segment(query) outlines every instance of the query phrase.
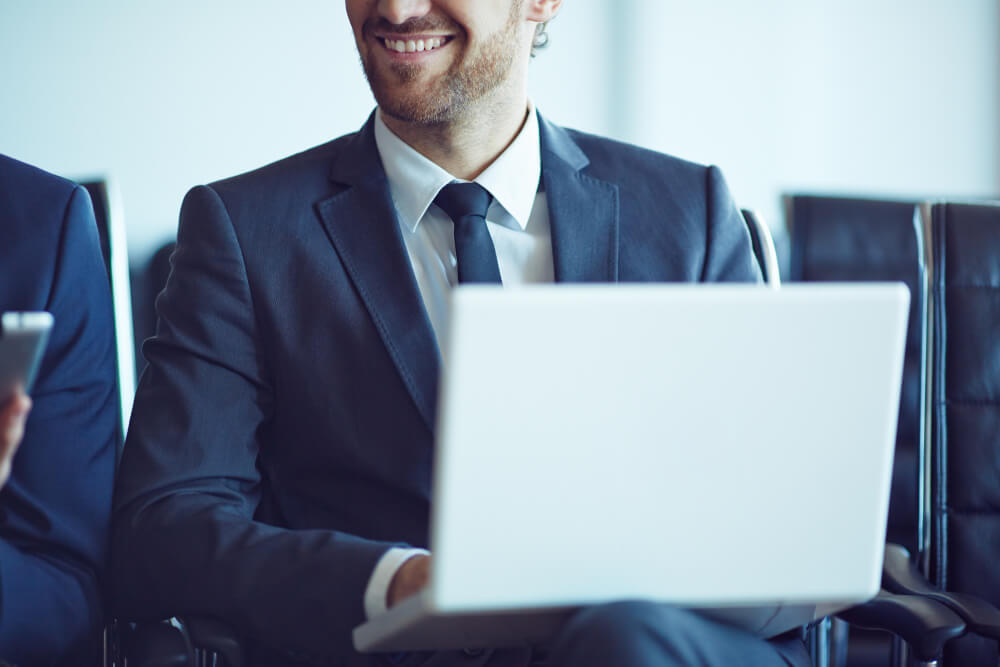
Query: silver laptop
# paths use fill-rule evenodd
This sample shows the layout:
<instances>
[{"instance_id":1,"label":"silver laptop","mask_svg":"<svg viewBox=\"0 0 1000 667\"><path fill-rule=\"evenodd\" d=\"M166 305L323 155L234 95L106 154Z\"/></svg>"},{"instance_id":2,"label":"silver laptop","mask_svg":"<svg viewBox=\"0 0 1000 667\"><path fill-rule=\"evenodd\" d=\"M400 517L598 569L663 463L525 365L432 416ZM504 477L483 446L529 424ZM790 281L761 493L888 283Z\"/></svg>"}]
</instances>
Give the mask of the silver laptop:
<instances>
[{"instance_id":1,"label":"silver laptop","mask_svg":"<svg viewBox=\"0 0 1000 667\"><path fill-rule=\"evenodd\" d=\"M879 588L909 298L902 284L790 285L778 290L752 286L555 286L518 288L462 287L454 291L440 397L431 527L432 568L429 588L354 629L354 644L360 652L512 646L546 641L576 607L623 599L647 599L687 607L769 637L873 596Z\"/></svg>"}]
</instances>

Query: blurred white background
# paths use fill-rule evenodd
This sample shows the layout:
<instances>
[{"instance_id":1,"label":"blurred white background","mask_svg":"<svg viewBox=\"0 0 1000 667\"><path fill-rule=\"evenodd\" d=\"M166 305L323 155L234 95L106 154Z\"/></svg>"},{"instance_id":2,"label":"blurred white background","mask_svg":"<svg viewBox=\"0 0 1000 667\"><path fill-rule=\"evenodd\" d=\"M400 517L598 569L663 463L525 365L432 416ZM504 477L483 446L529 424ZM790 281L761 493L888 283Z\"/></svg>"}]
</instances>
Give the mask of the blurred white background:
<instances>
[{"instance_id":1,"label":"blurred white background","mask_svg":"<svg viewBox=\"0 0 1000 667\"><path fill-rule=\"evenodd\" d=\"M803 191L896 196L994 196L1000 193L1000 1L980 0L565 0L561 16L550 26L551 46L532 63L532 96L543 113L555 121L723 167L739 204L758 208L779 229L781 192ZM242 172L358 128L374 105L360 69L342 3L325 0L175 0L167 4L128 0L0 0L0 152L70 177L110 174L122 193L132 263L140 263L174 234L180 201L189 186Z\"/></svg>"}]
</instances>

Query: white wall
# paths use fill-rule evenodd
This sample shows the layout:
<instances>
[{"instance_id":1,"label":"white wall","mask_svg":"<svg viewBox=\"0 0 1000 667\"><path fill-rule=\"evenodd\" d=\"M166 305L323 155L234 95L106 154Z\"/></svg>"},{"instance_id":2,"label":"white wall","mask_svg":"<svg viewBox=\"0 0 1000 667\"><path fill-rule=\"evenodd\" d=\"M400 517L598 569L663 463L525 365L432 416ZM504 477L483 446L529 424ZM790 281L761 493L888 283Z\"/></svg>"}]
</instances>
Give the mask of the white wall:
<instances>
[{"instance_id":1,"label":"white wall","mask_svg":"<svg viewBox=\"0 0 1000 667\"><path fill-rule=\"evenodd\" d=\"M144 255L175 230L180 200L188 187L242 171L321 142L360 125L372 104L339 3L314 1L178 0L162 3L121 0L0 0L0 72L4 102L0 107L0 151L69 176L108 172L115 177L121 191L133 255Z\"/></svg>"},{"instance_id":2,"label":"white wall","mask_svg":"<svg viewBox=\"0 0 1000 667\"><path fill-rule=\"evenodd\" d=\"M550 27L551 45L532 65L532 95L542 112L561 123L610 135L723 167L740 202L760 208L774 223L778 218L778 193L793 189L838 190L870 193L975 195L1000 192L1000 1L979 0L566 0L563 12ZM175 0L169 4L127 0L0 0L0 151L70 177L107 172L117 180L126 212L132 260L139 262L174 232L181 198L189 186L238 173L353 130L364 121L373 104L359 65L341 2L324 0Z\"/></svg>"},{"instance_id":3,"label":"white wall","mask_svg":"<svg viewBox=\"0 0 1000 667\"><path fill-rule=\"evenodd\" d=\"M631 57L636 66L630 114L623 135L630 140L700 161L721 165L740 204L759 208L773 224L780 219L779 193L805 190L905 196L987 196L1000 194L1000 2L993 0L652 0L633 0Z\"/></svg>"}]
</instances>

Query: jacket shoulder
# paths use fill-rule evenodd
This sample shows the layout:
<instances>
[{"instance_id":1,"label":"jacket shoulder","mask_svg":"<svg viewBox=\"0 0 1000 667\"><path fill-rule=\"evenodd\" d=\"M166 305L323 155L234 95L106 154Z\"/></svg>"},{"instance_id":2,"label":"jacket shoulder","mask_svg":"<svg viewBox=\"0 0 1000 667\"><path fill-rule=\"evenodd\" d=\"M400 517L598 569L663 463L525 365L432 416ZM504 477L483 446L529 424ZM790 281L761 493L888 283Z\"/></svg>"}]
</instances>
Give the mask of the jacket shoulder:
<instances>
[{"instance_id":1,"label":"jacket shoulder","mask_svg":"<svg viewBox=\"0 0 1000 667\"><path fill-rule=\"evenodd\" d=\"M36 209L42 202L47 203L48 208L52 208L55 201L64 206L78 185L74 182L0 153L0 199L3 203L5 212L12 212L12 205L15 211L30 206Z\"/></svg>"},{"instance_id":2,"label":"jacket shoulder","mask_svg":"<svg viewBox=\"0 0 1000 667\"><path fill-rule=\"evenodd\" d=\"M0 154L0 265L5 269L0 294L5 308L36 309L44 307L62 255L88 252L90 240L99 253L96 227L89 196L84 188L74 182L12 158Z\"/></svg>"},{"instance_id":3,"label":"jacket shoulder","mask_svg":"<svg viewBox=\"0 0 1000 667\"><path fill-rule=\"evenodd\" d=\"M566 141L562 143L562 154L574 156L571 142L579 152L574 159L583 176L614 185L618 198L621 277L626 280L679 280L752 279L753 273L745 260L750 256L746 229L719 169L627 143L574 130L561 130Z\"/></svg>"},{"instance_id":4,"label":"jacket shoulder","mask_svg":"<svg viewBox=\"0 0 1000 667\"><path fill-rule=\"evenodd\" d=\"M703 185L708 166L623 141L571 129L564 130L590 160L585 170L589 175L612 182L646 176L658 179L668 178L672 181L699 182Z\"/></svg>"},{"instance_id":5,"label":"jacket shoulder","mask_svg":"<svg viewBox=\"0 0 1000 667\"><path fill-rule=\"evenodd\" d=\"M330 166L340 154L357 140L358 133L351 133L244 173L210 183L209 186L226 199L230 196L242 194L249 195L258 192L265 197L272 196L277 192L289 190L301 191L317 187L328 187Z\"/></svg>"}]
</instances>

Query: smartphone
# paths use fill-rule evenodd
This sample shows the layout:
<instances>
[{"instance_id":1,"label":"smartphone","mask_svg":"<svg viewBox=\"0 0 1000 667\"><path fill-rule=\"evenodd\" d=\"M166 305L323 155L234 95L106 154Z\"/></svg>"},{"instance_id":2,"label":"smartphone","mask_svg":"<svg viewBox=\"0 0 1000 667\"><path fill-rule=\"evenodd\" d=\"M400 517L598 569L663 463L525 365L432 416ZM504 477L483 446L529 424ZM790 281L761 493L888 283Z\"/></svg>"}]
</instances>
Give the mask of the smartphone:
<instances>
[{"instance_id":1,"label":"smartphone","mask_svg":"<svg viewBox=\"0 0 1000 667\"><path fill-rule=\"evenodd\" d=\"M6 403L19 385L25 392L29 394L43 355L54 320L50 313L42 311L33 312L4 312L0 318L0 405Z\"/></svg>"}]
</instances>

